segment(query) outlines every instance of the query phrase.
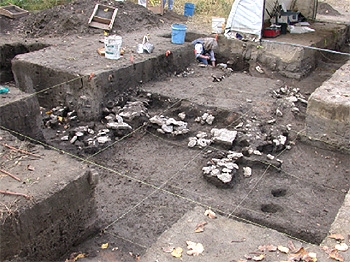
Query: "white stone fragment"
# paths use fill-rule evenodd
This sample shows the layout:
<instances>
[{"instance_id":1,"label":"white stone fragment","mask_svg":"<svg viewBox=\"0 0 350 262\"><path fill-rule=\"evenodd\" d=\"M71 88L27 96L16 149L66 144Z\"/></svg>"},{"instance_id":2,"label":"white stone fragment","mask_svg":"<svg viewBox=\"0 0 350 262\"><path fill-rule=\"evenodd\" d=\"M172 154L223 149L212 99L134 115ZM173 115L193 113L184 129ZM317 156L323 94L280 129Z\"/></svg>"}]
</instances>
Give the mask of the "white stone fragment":
<instances>
[{"instance_id":1,"label":"white stone fragment","mask_svg":"<svg viewBox=\"0 0 350 262\"><path fill-rule=\"evenodd\" d=\"M158 132L162 134L165 134L164 130L162 128L158 128L157 131Z\"/></svg>"},{"instance_id":2,"label":"white stone fragment","mask_svg":"<svg viewBox=\"0 0 350 262\"><path fill-rule=\"evenodd\" d=\"M277 108L276 111L276 116L280 117L284 116L283 115L282 111Z\"/></svg>"},{"instance_id":3,"label":"white stone fragment","mask_svg":"<svg viewBox=\"0 0 350 262\"><path fill-rule=\"evenodd\" d=\"M244 156L243 155L243 154L239 152L236 152L230 151L228 155L226 156L230 159L236 160L238 159Z\"/></svg>"},{"instance_id":4,"label":"white stone fragment","mask_svg":"<svg viewBox=\"0 0 350 262\"><path fill-rule=\"evenodd\" d=\"M110 137L106 136L99 136L101 137L97 137L97 139L98 143L103 144L109 141L111 141Z\"/></svg>"},{"instance_id":5,"label":"white stone fragment","mask_svg":"<svg viewBox=\"0 0 350 262\"><path fill-rule=\"evenodd\" d=\"M209 114L206 119L207 120L205 120L207 124L212 125L215 118L213 115Z\"/></svg>"},{"instance_id":6,"label":"white stone fragment","mask_svg":"<svg viewBox=\"0 0 350 262\"><path fill-rule=\"evenodd\" d=\"M69 136L67 135L60 138L62 139L60 140L64 141L68 141L69 140Z\"/></svg>"},{"instance_id":7,"label":"white stone fragment","mask_svg":"<svg viewBox=\"0 0 350 262\"><path fill-rule=\"evenodd\" d=\"M186 116L185 112L180 112L178 115L178 117L182 120L183 120L187 117Z\"/></svg>"},{"instance_id":8,"label":"white stone fragment","mask_svg":"<svg viewBox=\"0 0 350 262\"><path fill-rule=\"evenodd\" d=\"M201 138L197 140L197 144L200 148L205 147L211 144L212 140L208 139Z\"/></svg>"},{"instance_id":9,"label":"white stone fragment","mask_svg":"<svg viewBox=\"0 0 350 262\"><path fill-rule=\"evenodd\" d=\"M288 102L294 103L298 101L298 99L294 96L290 96L285 98Z\"/></svg>"},{"instance_id":10,"label":"white stone fragment","mask_svg":"<svg viewBox=\"0 0 350 262\"><path fill-rule=\"evenodd\" d=\"M224 173L231 173L232 171L232 169L227 168L223 168L222 171Z\"/></svg>"},{"instance_id":11,"label":"white stone fragment","mask_svg":"<svg viewBox=\"0 0 350 262\"><path fill-rule=\"evenodd\" d=\"M74 144L76 141L78 137L77 136L73 136L70 141L71 144Z\"/></svg>"},{"instance_id":12,"label":"white stone fragment","mask_svg":"<svg viewBox=\"0 0 350 262\"><path fill-rule=\"evenodd\" d=\"M188 147L193 148L195 145L196 147L197 142L197 138L195 137L191 137L189 138Z\"/></svg>"},{"instance_id":13,"label":"white stone fragment","mask_svg":"<svg viewBox=\"0 0 350 262\"><path fill-rule=\"evenodd\" d=\"M253 150L253 154L261 156L263 154L258 150Z\"/></svg>"},{"instance_id":14,"label":"white stone fragment","mask_svg":"<svg viewBox=\"0 0 350 262\"><path fill-rule=\"evenodd\" d=\"M156 115L149 119L149 121L154 124L156 124L160 126L161 126L165 123L165 119L158 115Z\"/></svg>"},{"instance_id":15,"label":"white stone fragment","mask_svg":"<svg viewBox=\"0 0 350 262\"><path fill-rule=\"evenodd\" d=\"M213 128L211 131L212 139L215 143L216 142L222 143L228 145L232 145L232 144L236 137L237 133L237 131L233 131L225 129L226 128L222 129Z\"/></svg>"},{"instance_id":16,"label":"white stone fragment","mask_svg":"<svg viewBox=\"0 0 350 262\"><path fill-rule=\"evenodd\" d=\"M269 160L273 160L274 158L274 156L270 154L268 154L267 157Z\"/></svg>"},{"instance_id":17,"label":"white stone fragment","mask_svg":"<svg viewBox=\"0 0 350 262\"><path fill-rule=\"evenodd\" d=\"M177 121L173 118L169 118L165 120L165 124L168 125L180 125L176 122L179 122Z\"/></svg>"},{"instance_id":18,"label":"white stone fragment","mask_svg":"<svg viewBox=\"0 0 350 262\"><path fill-rule=\"evenodd\" d=\"M252 174L252 169L249 167L243 167L243 173L244 177L250 177Z\"/></svg>"},{"instance_id":19,"label":"white stone fragment","mask_svg":"<svg viewBox=\"0 0 350 262\"><path fill-rule=\"evenodd\" d=\"M232 174L226 173L221 173L217 175L217 178L223 182L223 183L227 183L231 182L232 178Z\"/></svg>"},{"instance_id":20,"label":"white stone fragment","mask_svg":"<svg viewBox=\"0 0 350 262\"><path fill-rule=\"evenodd\" d=\"M166 133L172 133L174 129L173 126L169 126L165 124L164 123L161 127L162 130Z\"/></svg>"}]
</instances>

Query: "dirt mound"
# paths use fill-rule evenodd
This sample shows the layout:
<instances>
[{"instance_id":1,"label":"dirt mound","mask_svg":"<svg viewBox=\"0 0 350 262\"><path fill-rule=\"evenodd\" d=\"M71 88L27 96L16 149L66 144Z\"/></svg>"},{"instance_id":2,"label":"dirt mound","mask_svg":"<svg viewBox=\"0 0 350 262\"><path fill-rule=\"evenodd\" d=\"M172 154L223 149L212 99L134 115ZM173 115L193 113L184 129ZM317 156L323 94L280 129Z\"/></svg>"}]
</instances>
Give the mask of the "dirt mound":
<instances>
[{"instance_id":1,"label":"dirt mound","mask_svg":"<svg viewBox=\"0 0 350 262\"><path fill-rule=\"evenodd\" d=\"M340 16L341 14L330 5L329 4L324 2L320 2L318 5L317 12L319 14L325 15Z\"/></svg>"},{"instance_id":2,"label":"dirt mound","mask_svg":"<svg viewBox=\"0 0 350 262\"><path fill-rule=\"evenodd\" d=\"M186 19L185 17L172 12L165 13L163 16L155 14L144 7L140 5L129 2L102 1L77 0L69 4L56 6L53 8L31 13L27 16L15 21L8 19L2 19L1 23L3 28L7 28L7 33L16 31L29 37L63 36L77 34L100 34L102 29L89 27L88 23L89 19L93 12L96 3L114 7L118 9L117 15L111 33L118 34L128 33L133 31L160 27L165 24ZM16 28L15 31L8 28Z\"/></svg>"}]
</instances>

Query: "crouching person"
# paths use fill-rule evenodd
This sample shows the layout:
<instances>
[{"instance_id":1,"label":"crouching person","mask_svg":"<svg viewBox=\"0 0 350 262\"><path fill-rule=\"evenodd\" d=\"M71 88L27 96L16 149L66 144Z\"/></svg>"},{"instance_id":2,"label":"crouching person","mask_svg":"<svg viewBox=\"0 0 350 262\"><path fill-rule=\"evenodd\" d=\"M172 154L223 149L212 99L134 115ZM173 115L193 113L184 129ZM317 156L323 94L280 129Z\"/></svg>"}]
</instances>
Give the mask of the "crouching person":
<instances>
[{"instance_id":1,"label":"crouching person","mask_svg":"<svg viewBox=\"0 0 350 262\"><path fill-rule=\"evenodd\" d=\"M215 38L207 37L209 38L200 38L193 41L191 42L193 43L195 47L194 51L196 59L202 64L205 65L209 65L209 61L214 68L215 66L215 60L216 62L214 51L213 49L217 46L217 42Z\"/></svg>"}]
</instances>

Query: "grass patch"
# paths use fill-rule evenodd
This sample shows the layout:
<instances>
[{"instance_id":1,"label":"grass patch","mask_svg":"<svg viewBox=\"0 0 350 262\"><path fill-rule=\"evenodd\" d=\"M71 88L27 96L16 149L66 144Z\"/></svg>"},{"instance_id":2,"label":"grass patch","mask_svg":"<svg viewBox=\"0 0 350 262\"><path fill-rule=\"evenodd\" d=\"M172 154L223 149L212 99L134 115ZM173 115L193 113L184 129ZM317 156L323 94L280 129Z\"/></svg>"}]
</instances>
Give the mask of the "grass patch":
<instances>
[{"instance_id":1,"label":"grass patch","mask_svg":"<svg viewBox=\"0 0 350 262\"><path fill-rule=\"evenodd\" d=\"M0 6L5 6L11 4L15 5L19 7L28 11L31 11L48 9L54 6L65 4L66 4L72 1L70 0L4 0L6 1L1 1Z\"/></svg>"},{"instance_id":2,"label":"grass patch","mask_svg":"<svg viewBox=\"0 0 350 262\"><path fill-rule=\"evenodd\" d=\"M179 14L184 14L184 7L186 2L193 3L195 6L195 15L206 16L222 17L226 18L229 14L234 0L174 0L174 11ZM52 7L58 5L66 4L75 0L6 0L0 2L0 6L4 6L10 4L18 6L26 10L30 11L47 9ZM125 0L131 2L138 3L138 0Z\"/></svg>"}]
</instances>

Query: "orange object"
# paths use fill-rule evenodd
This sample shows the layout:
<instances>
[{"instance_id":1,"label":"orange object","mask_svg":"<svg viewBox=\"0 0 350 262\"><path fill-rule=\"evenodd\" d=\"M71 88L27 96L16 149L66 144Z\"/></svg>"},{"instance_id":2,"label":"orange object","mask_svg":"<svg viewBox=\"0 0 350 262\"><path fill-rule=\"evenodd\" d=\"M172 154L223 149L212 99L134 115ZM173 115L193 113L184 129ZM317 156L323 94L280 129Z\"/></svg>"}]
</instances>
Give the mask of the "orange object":
<instances>
[{"instance_id":1,"label":"orange object","mask_svg":"<svg viewBox=\"0 0 350 262\"><path fill-rule=\"evenodd\" d=\"M133 55L130 55L130 62L133 63L134 63L134 59Z\"/></svg>"},{"instance_id":2,"label":"orange object","mask_svg":"<svg viewBox=\"0 0 350 262\"><path fill-rule=\"evenodd\" d=\"M88 81L89 81L96 75L94 73L90 73L89 78L88 76Z\"/></svg>"},{"instance_id":3,"label":"orange object","mask_svg":"<svg viewBox=\"0 0 350 262\"><path fill-rule=\"evenodd\" d=\"M171 53L170 49L169 51L168 49L165 54L166 56L166 57L170 55Z\"/></svg>"}]
</instances>

